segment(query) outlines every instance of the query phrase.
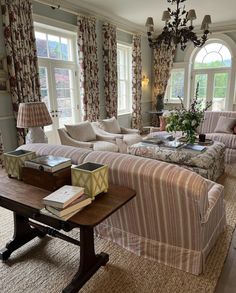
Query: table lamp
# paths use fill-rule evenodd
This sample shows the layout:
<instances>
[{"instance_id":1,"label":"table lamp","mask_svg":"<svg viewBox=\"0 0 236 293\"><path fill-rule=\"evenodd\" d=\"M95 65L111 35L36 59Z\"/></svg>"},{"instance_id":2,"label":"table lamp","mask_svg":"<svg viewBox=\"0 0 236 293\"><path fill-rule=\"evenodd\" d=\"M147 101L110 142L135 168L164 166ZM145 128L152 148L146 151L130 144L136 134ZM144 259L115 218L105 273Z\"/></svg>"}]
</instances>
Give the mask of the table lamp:
<instances>
[{"instance_id":1,"label":"table lamp","mask_svg":"<svg viewBox=\"0 0 236 293\"><path fill-rule=\"evenodd\" d=\"M28 103L20 103L19 106L17 121L17 127L20 128L28 128L28 132L26 136L26 144L29 143L45 143L49 142L44 132L42 127L47 125L51 125L52 124L52 120L47 108L44 102L32 102Z\"/></svg>"}]
</instances>

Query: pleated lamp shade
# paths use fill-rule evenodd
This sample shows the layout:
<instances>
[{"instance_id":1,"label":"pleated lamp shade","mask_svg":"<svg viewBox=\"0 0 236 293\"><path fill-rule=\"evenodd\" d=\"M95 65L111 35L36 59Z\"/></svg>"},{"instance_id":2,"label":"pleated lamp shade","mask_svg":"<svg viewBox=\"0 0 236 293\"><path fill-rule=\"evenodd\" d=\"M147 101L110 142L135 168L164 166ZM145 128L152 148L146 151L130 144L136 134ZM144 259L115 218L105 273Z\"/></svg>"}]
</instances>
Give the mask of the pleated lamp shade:
<instances>
[{"instance_id":1,"label":"pleated lamp shade","mask_svg":"<svg viewBox=\"0 0 236 293\"><path fill-rule=\"evenodd\" d=\"M44 102L32 102L30 103L20 103L19 105L17 121L17 127L20 128L40 127L52 124L52 120L47 108Z\"/></svg>"}]
</instances>

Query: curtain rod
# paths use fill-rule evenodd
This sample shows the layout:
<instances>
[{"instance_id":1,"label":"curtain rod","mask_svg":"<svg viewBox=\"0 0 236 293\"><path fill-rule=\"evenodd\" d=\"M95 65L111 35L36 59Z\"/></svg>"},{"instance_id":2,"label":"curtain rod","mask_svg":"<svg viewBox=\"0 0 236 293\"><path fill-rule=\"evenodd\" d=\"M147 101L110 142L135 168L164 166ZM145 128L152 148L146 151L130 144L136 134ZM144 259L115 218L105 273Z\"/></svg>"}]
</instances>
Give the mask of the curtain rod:
<instances>
[{"instance_id":1,"label":"curtain rod","mask_svg":"<svg viewBox=\"0 0 236 293\"><path fill-rule=\"evenodd\" d=\"M143 32L131 31L119 27L120 23L112 21L108 18L98 15L99 14L94 15L89 12L85 11L85 13L79 13L68 8L62 6L62 5L58 4L45 0L33 0L30 2L38 2L51 7L55 7L55 9L58 9L69 13L78 16L87 16L96 17L96 19L103 21L107 21L116 26L119 31L120 31L134 35L135 34L139 34L143 36L144 34ZM59 5L59 8L57 8L58 6Z\"/></svg>"}]
</instances>

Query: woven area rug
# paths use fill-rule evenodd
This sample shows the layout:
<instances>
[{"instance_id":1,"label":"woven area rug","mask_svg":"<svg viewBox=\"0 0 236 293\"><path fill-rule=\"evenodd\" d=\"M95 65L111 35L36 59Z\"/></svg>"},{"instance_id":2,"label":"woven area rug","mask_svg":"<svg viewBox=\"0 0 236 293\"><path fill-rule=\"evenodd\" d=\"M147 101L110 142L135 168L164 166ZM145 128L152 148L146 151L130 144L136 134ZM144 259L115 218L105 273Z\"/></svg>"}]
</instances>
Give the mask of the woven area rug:
<instances>
[{"instance_id":1,"label":"woven area rug","mask_svg":"<svg viewBox=\"0 0 236 293\"><path fill-rule=\"evenodd\" d=\"M110 254L110 260L106 267L102 267L87 283L80 292L113 293L149 293L153 292L168 293L190 293L200 293L213 292L223 266L231 240L233 231L236 223L236 165L227 166L226 174L218 181L225 186L225 195L227 215L227 226L225 231L221 236L216 245L209 255L205 273L199 276L192 275L137 256L113 243L97 238L95 243L97 252L103 251ZM70 281L78 267L79 261L79 248L62 240L46 237L43 239L35 239L14 253L6 263L0 262L0 293L53 293L60 292ZM12 235L13 222L12 219L12 213L6 209L0 208L0 244L2 248ZM78 231L75 230L70 233L73 237L78 237Z\"/></svg>"}]
</instances>

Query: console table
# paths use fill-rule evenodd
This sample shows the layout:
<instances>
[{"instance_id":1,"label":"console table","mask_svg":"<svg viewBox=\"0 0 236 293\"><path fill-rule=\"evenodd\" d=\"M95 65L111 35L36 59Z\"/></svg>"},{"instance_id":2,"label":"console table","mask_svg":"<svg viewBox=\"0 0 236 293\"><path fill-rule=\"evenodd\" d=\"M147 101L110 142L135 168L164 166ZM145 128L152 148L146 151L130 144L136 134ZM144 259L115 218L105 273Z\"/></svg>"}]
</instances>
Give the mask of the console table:
<instances>
[{"instance_id":1,"label":"console table","mask_svg":"<svg viewBox=\"0 0 236 293\"><path fill-rule=\"evenodd\" d=\"M48 235L62 239L80 247L80 260L79 269L70 283L62 292L67 293L71 293L78 292L81 287L92 277L101 266L105 266L109 259L109 255L103 252L99 254L95 254L94 241L94 227L100 223L125 204L135 196L135 191L128 188L114 185L110 185L108 192L98 195L94 201L67 221L63 221L40 213L40 210L44 207L42 199L51 192L24 183L15 179L8 178L5 172L1 169L0 174L0 206L5 208L14 212L14 232L13 239L5 245L7 246L0 251L0 259L6 261L14 251L36 237L42 237ZM80 228L80 240L74 239L58 231L63 230L68 232L75 228ZM41 225L41 223L45 224L48 226Z\"/></svg>"}]
</instances>

